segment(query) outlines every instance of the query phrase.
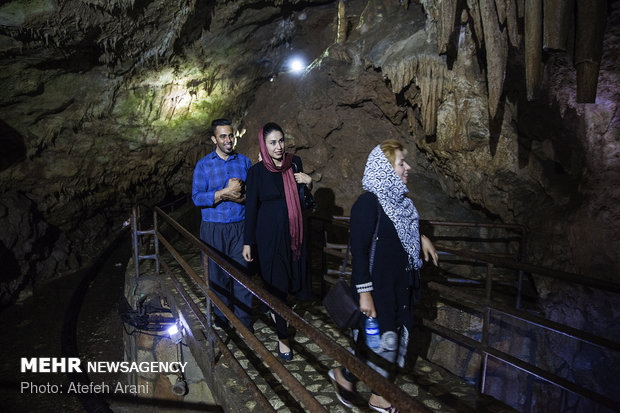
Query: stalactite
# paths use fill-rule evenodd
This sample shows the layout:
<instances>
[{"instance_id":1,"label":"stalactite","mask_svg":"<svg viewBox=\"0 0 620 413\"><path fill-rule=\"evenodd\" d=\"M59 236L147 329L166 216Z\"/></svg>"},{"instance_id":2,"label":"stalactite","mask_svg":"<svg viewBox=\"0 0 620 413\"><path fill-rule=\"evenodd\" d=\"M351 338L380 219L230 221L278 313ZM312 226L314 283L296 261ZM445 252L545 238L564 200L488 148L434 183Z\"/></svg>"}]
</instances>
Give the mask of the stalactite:
<instances>
[{"instance_id":1,"label":"stalactite","mask_svg":"<svg viewBox=\"0 0 620 413\"><path fill-rule=\"evenodd\" d=\"M527 100L534 100L537 94L541 84L542 78L542 6L541 0L527 0L525 14L525 63Z\"/></svg>"},{"instance_id":2,"label":"stalactite","mask_svg":"<svg viewBox=\"0 0 620 413\"><path fill-rule=\"evenodd\" d=\"M516 0L506 0L506 17L508 34L510 41L511 45L518 48L521 41L521 37L519 33L517 14L518 14Z\"/></svg>"},{"instance_id":3,"label":"stalactite","mask_svg":"<svg viewBox=\"0 0 620 413\"><path fill-rule=\"evenodd\" d=\"M442 54L446 52L448 43L452 32L453 32L457 6L457 0L442 0L440 5L441 11L438 23L437 37L438 49L438 53Z\"/></svg>"},{"instance_id":4,"label":"stalactite","mask_svg":"<svg viewBox=\"0 0 620 413\"><path fill-rule=\"evenodd\" d=\"M467 5L470 10L470 14L474 24L474 30L476 35L475 38L478 48L482 47L483 34L482 23L482 19L480 13L480 9L478 0L467 0Z\"/></svg>"},{"instance_id":5,"label":"stalactite","mask_svg":"<svg viewBox=\"0 0 620 413\"><path fill-rule=\"evenodd\" d=\"M544 0L543 7L543 12L544 20L543 25L544 29L543 46L545 50L566 50L568 28L570 15L569 12L569 2L565 0Z\"/></svg>"},{"instance_id":6,"label":"stalactite","mask_svg":"<svg viewBox=\"0 0 620 413\"><path fill-rule=\"evenodd\" d=\"M341 43L346 41L347 24L346 19L346 14L345 5L343 0L339 0L338 5L338 26L337 39L337 43Z\"/></svg>"},{"instance_id":7,"label":"stalactite","mask_svg":"<svg viewBox=\"0 0 620 413\"><path fill-rule=\"evenodd\" d=\"M422 106L421 108L425 133L427 136L435 134L436 128L438 106L443 93L443 84L445 73L445 67L442 61L438 64L437 59L420 59L418 66L418 70L417 83L420 88L422 100Z\"/></svg>"},{"instance_id":8,"label":"stalactite","mask_svg":"<svg viewBox=\"0 0 620 413\"><path fill-rule=\"evenodd\" d=\"M598 80L598 75L602 54L603 39L606 22L606 16L607 4L606 0L577 0L577 22L575 56L575 64L577 71L577 102L582 103L594 103L596 98L596 92Z\"/></svg>"},{"instance_id":9,"label":"stalactite","mask_svg":"<svg viewBox=\"0 0 620 413\"><path fill-rule=\"evenodd\" d=\"M438 56L425 55L419 55L414 59L407 61L402 61L395 65L389 66L382 68L391 83L393 92L398 93L413 81L420 88L422 123L426 135L432 135L436 132L437 112L438 107L443 95L444 85L444 79L446 75L446 66L444 61Z\"/></svg>"},{"instance_id":10,"label":"stalactite","mask_svg":"<svg viewBox=\"0 0 620 413\"><path fill-rule=\"evenodd\" d=\"M497 11L497 15L498 19L500 25L504 25L506 21L507 15L507 1L505 0L495 0L495 7Z\"/></svg>"},{"instance_id":11,"label":"stalactite","mask_svg":"<svg viewBox=\"0 0 620 413\"><path fill-rule=\"evenodd\" d=\"M501 29L498 23L496 7L494 0L480 0L480 10L483 26L487 65L487 83L489 99L489 113L492 119L496 115L503 89L508 53L508 44L506 31Z\"/></svg>"},{"instance_id":12,"label":"stalactite","mask_svg":"<svg viewBox=\"0 0 620 413\"><path fill-rule=\"evenodd\" d=\"M519 18L524 18L525 14L525 4L526 0L516 0L517 4L517 9Z\"/></svg>"}]
</instances>

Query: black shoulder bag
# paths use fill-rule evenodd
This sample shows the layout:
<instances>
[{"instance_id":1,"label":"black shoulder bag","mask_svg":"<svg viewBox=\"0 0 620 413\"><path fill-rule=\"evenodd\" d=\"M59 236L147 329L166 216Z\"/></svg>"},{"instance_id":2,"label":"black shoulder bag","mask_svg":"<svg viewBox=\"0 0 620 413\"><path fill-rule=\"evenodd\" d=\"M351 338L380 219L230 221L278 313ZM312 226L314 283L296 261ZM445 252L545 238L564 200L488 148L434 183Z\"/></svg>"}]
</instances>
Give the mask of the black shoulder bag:
<instances>
[{"instance_id":1,"label":"black shoulder bag","mask_svg":"<svg viewBox=\"0 0 620 413\"><path fill-rule=\"evenodd\" d=\"M350 249L350 242L349 240L345 254L338 281L334 285L327 293L322 302L328 313L336 325L340 328L357 328L359 321L363 315L360 310L358 304L351 293L351 289L347 282L343 278L348 260ZM369 271L372 272L378 234L380 215L380 210L378 210L377 221L373 235L369 255Z\"/></svg>"},{"instance_id":2,"label":"black shoulder bag","mask_svg":"<svg viewBox=\"0 0 620 413\"><path fill-rule=\"evenodd\" d=\"M301 210L313 210L317 208L317 204L310 190L306 184L297 184L298 188ZM292 167L293 165L294 172L297 173L297 165L293 162Z\"/></svg>"}]
</instances>

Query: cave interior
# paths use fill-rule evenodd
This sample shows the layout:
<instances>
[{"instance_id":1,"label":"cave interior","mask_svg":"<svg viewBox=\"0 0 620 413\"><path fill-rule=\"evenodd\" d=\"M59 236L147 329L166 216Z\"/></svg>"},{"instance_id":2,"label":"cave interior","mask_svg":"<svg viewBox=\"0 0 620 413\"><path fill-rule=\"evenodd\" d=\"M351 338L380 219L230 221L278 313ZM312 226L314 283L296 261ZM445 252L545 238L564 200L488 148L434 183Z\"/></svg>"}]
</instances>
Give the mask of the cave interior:
<instances>
[{"instance_id":1,"label":"cave interior","mask_svg":"<svg viewBox=\"0 0 620 413\"><path fill-rule=\"evenodd\" d=\"M208 133L212 119L231 118L237 135L237 150L257 162L259 128L268 121L278 122L286 131L287 149L303 159L305 171L313 177L315 196L324 215L346 214L362 191L361 178L369 151L386 138L402 140L408 152L410 194L423 219L524 225L529 231L525 262L614 284L620 282L620 16L619 0L279 0L272 2L257 0L10 0L0 5L0 128L0 298L3 309L16 306L45 291L45 285L91 266L126 226L133 205L158 206L190 194L195 162L214 149ZM620 342L618 293L580 288L535 277L530 280L536 306L547 318ZM552 368L574 377L591 374L592 386L604 393L618 387L619 356L584 355L577 347L571 354L550 341L542 355ZM296 73L288 65L294 56L304 60L304 69Z\"/></svg>"}]
</instances>

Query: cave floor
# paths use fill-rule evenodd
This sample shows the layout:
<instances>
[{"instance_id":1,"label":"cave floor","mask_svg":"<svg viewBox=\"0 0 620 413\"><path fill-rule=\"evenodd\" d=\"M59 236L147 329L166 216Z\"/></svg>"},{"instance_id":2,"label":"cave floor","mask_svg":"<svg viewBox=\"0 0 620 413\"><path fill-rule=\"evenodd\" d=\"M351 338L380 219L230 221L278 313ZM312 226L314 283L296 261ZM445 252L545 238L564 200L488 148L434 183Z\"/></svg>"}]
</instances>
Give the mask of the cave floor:
<instances>
[{"instance_id":1,"label":"cave floor","mask_svg":"<svg viewBox=\"0 0 620 413\"><path fill-rule=\"evenodd\" d=\"M151 403L106 396L106 402L96 397L79 399L75 394L67 394L70 378L64 373L20 373L20 361L21 357L79 357L83 364L92 360L123 361L123 325L118 314L118 306L122 297L128 260L131 253L129 238L127 234L114 249L93 266L94 270L68 275L35 287L32 296L4 310L0 321L3 333L0 339L2 354L0 361L0 410L8 412L64 412L105 411L109 407L113 412L164 411ZM510 408L488 397L478 395L474 387L460 380L444 370L419 357L409 361L406 370L397 383L406 391L421 398L431 411L478 412L514 412ZM285 365L299 377L307 388L313 388L328 411L348 411L335 398L326 371L336 365L335 361L327 359L320 349L300 334L294 334L293 339L294 361ZM248 368L251 376L262 379L266 394L279 411L299 411L299 406L286 394L282 394L278 380L264 380L264 366L256 360L235 332L230 332L229 342L233 351ZM347 346L347 338L328 325L327 317L318 297L312 300L295 305L294 310L315 326L329 332L342 345ZM273 327L262 313L255 323L256 335L270 349L275 351ZM101 375L89 373L92 383L111 382L127 383L126 374L108 373ZM361 382L357 387L362 396L369 396L369 389ZM363 404L352 411L370 411ZM199 255L188 259L198 263ZM31 383L30 387L22 391L22 387ZM320 291L315 282L314 291ZM60 390L54 394L55 385ZM31 390L36 386L38 391Z\"/></svg>"},{"instance_id":2,"label":"cave floor","mask_svg":"<svg viewBox=\"0 0 620 413\"><path fill-rule=\"evenodd\" d=\"M429 412L478 412L515 413L514 409L493 398L478 392L476 387L421 357L410 354L406 366L397 377L396 384L426 406ZM304 385L329 412L371 412L366 405L371 389L361 381L356 384L360 396L352 409L345 408L337 399L327 374L328 370L339 364L307 337L290 327L289 331L294 355L293 360L283 365ZM237 331L215 328L217 332L271 404L279 412L300 412L305 410L293 394L284 388L280 380L246 343ZM317 295L306 301L291 300L292 309L309 323L333 339L340 345L346 348L350 346L349 338L333 324L321 303L321 299L317 294L320 290L320 282L317 277L313 277L313 290ZM275 327L261 307L256 305L254 327L255 335L273 354L277 356ZM202 293L170 256L165 255L169 267L197 306L204 312L206 308ZM232 393L237 406L243 406L249 412L258 411L251 394L244 393L240 388L244 387L232 372L226 382L215 384L237 389ZM200 254L188 252L193 247L181 240L174 245L191 267L198 271L202 268ZM312 260L313 265L318 265L320 260ZM319 268L312 268L315 275ZM223 358L217 363L225 363ZM185 314L191 319L195 316ZM223 390L217 393L227 393Z\"/></svg>"},{"instance_id":3,"label":"cave floor","mask_svg":"<svg viewBox=\"0 0 620 413\"><path fill-rule=\"evenodd\" d=\"M88 411L75 394L68 394L70 379L66 373L21 373L20 359L38 357L80 357L82 365L91 360L123 360L122 324L118 315L118 305L122 296L126 267L130 252L129 236L125 236L88 270L60 277L33 287L33 292L30 296L3 310L0 322L3 333L0 338L2 353L0 365L0 404L2 412L81 412ZM119 373L106 373L105 380L126 383L126 375ZM95 383L102 381L102 377L91 373L89 378Z\"/></svg>"}]
</instances>

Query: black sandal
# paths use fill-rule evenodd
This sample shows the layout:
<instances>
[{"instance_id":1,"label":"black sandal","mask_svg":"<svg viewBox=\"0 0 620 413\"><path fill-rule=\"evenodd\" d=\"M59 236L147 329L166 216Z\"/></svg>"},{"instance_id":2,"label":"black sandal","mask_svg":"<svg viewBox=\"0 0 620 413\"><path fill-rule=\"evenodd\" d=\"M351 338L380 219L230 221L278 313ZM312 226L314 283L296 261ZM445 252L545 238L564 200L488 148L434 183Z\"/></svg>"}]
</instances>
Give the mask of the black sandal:
<instances>
[{"instance_id":1,"label":"black sandal","mask_svg":"<svg viewBox=\"0 0 620 413\"><path fill-rule=\"evenodd\" d=\"M337 382L335 374L335 368L328 371L328 375L336 391L336 395L339 401L348 408L352 408L354 405L352 401L355 397L355 393L346 389Z\"/></svg>"}]
</instances>

